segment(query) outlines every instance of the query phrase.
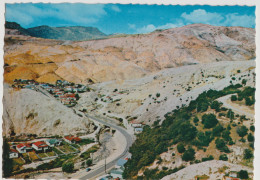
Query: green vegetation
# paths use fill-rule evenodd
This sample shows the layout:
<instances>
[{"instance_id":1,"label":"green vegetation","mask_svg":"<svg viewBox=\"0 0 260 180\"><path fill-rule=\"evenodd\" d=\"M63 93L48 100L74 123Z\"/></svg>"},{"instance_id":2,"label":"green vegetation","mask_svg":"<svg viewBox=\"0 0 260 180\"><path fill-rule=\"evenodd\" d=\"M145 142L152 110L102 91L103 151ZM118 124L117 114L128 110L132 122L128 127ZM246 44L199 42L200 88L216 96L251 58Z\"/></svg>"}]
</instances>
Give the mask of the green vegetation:
<instances>
[{"instance_id":1,"label":"green vegetation","mask_svg":"<svg viewBox=\"0 0 260 180\"><path fill-rule=\"evenodd\" d=\"M95 152L99 149L98 145L95 145L93 146L86 151L81 154L80 157L84 159L89 159L90 158L90 154Z\"/></svg>"},{"instance_id":2,"label":"green vegetation","mask_svg":"<svg viewBox=\"0 0 260 180\"><path fill-rule=\"evenodd\" d=\"M202 123L204 124L204 128L209 128L207 129L214 127L218 124L218 121L215 115L211 113L209 114L204 114L202 117Z\"/></svg>"},{"instance_id":3,"label":"green vegetation","mask_svg":"<svg viewBox=\"0 0 260 180\"><path fill-rule=\"evenodd\" d=\"M251 150L249 149L245 149L244 154L244 159L251 159L253 156L253 154Z\"/></svg>"},{"instance_id":4,"label":"green vegetation","mask_svg":"<svg viewBox=\"0 0 260 180\"><path fill-rule=\"evenodd\" d=\"M238 178L244 179L248 179L248 172L245 170L240 170L237 174Z\"/></svg>"},{"instance_id":5,"label":"green vegetation","mask_svg":"<svg viewBox=\"0 0 260 180\"><path fill-rule=\"evenodd\" d=\"M228 161L228 158L226 154L222 154L219 156L219 160Z\"/></svg>"},{"instance_id":6,"label":"green vegetation","mask_svg":"<svg viewBox=\"0 0 260 180\"><path fill-rule=\"evenodd\" d=\"M185 148L183 144L181 143L180 143L177 145L177 149L179 153L184 153L186 149Z\"/></svg>"},{"instance_id":7,"label":"green vegetation","mask_svg":"<svg viewBox=\"0 0 260 180\"><path fill-rule=\"evenodd\" d=\"M143 132L137 135L137 139L130 148L130 152L132 156L125 165L125 170L123 174L123 178L130 179L136 176L139 170L152 164L156 159L160 159L160 154L168 151L168 148L174 145L177 145L177 149L179 153L183 153L181 158L185 161L190 161L195 162L195 151L191 145L195 146L199 149L207 150L207 146L217 137L216 142L216 148L222 152L229 153L230 151L227 145L235 144L230 136L232 127L230 125L225 128L219 122L214 113L202 113L208 110L209 106L217 112L226 111L228 110L221 106L223 105L215 100L218 98L230 94L243 92L239 89L243 85L237 84L235 85L231 85L220 91L213 90L209 90L202 93L195 100L191 100L190 104L187 106L178 107L174 110L165 114L165 119L160 126L156 123L151 127L147 125L143 127ZM161 170L155 169L145 169L143 177L138 177L136 178L153 179L159 179L170 172L178 170L178 169ZM228 156L223 155L219 158L226 160ZM197 115L202 115L202 121L200 122ZM205 160L212 160L211 156L202 159ZM232 111L229 111L230 116L232 120ZM201 125L203 125L205 129L201 130ZM198 125L198 129L193 124ZM188 147L186 151L184 147ZM240 127L240 124L235 126ZM160 163L160 161L156 163Z\"/></svg>"},{"instance_id":8,"label":"green vegetation","mask_svg":"<svg viewBox=\"0 0 260 180\"><path fill-rule=\"evenodd\" d=\"M214 160L214 157L211 155L207 156L209 157L202 158L202 162L207 161Z\"/></svg>"},{"instance_id":9,"label":"green vegetation","mask_svg":"<svg viewBox=\"0 0 260 180\"><path fill-rule=\"evenodd\" d=\"M3 161L2 167L3 173L3 177L5 177L5 178L10 176L12 174L13 166L13 162L10 158L9 160L9 154L10 148L6 139L4 139L3 142L3 152L2 156L3 160L2 163Z\"/></svg>"},{"instance_id":10,"label":"green vegetation","mask_svg":"<svg viewBox=\"0 0 260 180\"><path fill-rule=\"evenodd\" d=\"M64 163L62 166L62 170L63 172L72 173L74 169L74 164L71 162L67 162L69 163Z\"/></svg>"},{"instance_id":11,"label":"green vegetation","mask_svg":"<svg viewBox=\"0 0 260 180\"><path fill-rule=\"evenodd\" d=\"M238 135L242 138L246 135L247 135L248 129L247 127L243 125L244 126L240 126L236 128L238 129L236 131Z\"/></svg>"}]
</instances>

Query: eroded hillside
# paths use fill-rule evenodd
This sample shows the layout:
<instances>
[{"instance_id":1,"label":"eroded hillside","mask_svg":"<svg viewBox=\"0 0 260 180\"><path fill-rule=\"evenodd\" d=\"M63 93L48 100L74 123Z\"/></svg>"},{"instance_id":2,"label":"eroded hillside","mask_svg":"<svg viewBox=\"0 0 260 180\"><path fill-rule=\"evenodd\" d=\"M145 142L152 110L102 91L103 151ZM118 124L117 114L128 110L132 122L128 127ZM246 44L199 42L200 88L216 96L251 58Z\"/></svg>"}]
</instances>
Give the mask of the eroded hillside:
<instances>
[{"instance_id":1,"label":"eroded hillside","mask_svg":"<svg viewBox=\"0 0 260 180\"><path fill-rule=\"evenodd\" d=\"M112 80L123 80L139 78L157 71L167 68L177 67L185 65L207 63L221 61L237 61L255 59L255 29L236 27L221 27L199 24L194 24L186 26L162 31L156 31L149 34L135 35L99 40L76 42L50 40L33 38L28 36L14 35L5 35L5 72L4 77L5 81L11 83L15 78L33 79L42 82L48 82L52 83L59 79L63 79L77 83L102 82Z\"/></svg>"}]
</instances>

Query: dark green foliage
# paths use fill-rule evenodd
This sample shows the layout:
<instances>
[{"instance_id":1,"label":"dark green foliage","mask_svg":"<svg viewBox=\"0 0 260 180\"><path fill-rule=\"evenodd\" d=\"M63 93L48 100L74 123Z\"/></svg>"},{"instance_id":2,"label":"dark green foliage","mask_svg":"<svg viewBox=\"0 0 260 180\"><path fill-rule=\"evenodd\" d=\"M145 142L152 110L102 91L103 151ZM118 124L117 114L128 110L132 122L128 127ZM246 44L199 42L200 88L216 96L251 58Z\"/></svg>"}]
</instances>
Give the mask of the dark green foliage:
<instances>
[{"instance_id":1,"label":"dark green foliage","mask_svg":"<svg viewBox=\"0 0 260 180\"><path fill-rule=\"evenodd\" d=\"M194 145L198 147L202 146L206 146L206 148L213 139L215 139L210 135L212 135L211 131L207 131L204 133L202 132L198 132L197 135L197 140L196 138L193 142L193 146Z\"/></svg>"},{"instance_id":2,"label":"dark green foliage","mask_svg":"<svg viewBox=\"0 0 260 180\"><path fill-rule=\"evenodd\" d=\"M74 164L71 162L67 162L69 163L64 163L62 166L62 170L63 172L72 173L74 169Z\"/></svg>"},{"instance_id":3,"label":"dark green foliage","mask_svg":"<svg viewBox=\"0 0 260 180\"><path fill-rule=\"evenodd\" d=\"M245 86L247 82L247 80L245 79L243 79L242 82L243 85Z\"/></svg>"},{"instance_id":4,"label":"dark green foliage","mask_svg":"<svg viewBox=\"0 0 260 180\"><path fill-rule=\"evenodd\" d=\"M250 106L254 104L255 102L255 100L253 98L247 97L245 99L245 104L248 106Z\"/></svg>"},{"instance_id":5,"label":"dark green foliage","mask_svg":"<svg viewBox=\"0 0 260 180\"><path fill-rule=\"evenodd\" d=\"M233 120L235 116L234 117L234 113L230 108L227 113L227 117L231 119L229 120Z\"/></svg>"},{"instance_id":6,"label":"dark green foliage","mask_svg":"<svg viewBox=\"0 0 260 180\"><path fill-rule=\"evenodd\" d=\"M224 152L229 153L230 151L226 145L225 141L222 139L217 138L215 142L216 146L217 149Z\"/></svg>"},{"instance_id":7,"label":"dark green foliage","mask_svg":"<svg viewBox=\"0 0 260 180\"><path fill-rule=\"evenodd\" d=\"M185 148L183 144L181 143L180 143L177 145L177 149L179 153L184 153L185 152Z\"/></svg>"},{"instance_id":8,"label":"dark green foliage","mask_svg":"<svg viewBox=\"0 0 260 180\"><path fill-rule=\"evenodd\" d=\"M194 157L195 153L194 148L193 150L190 146L184 153L182 156L182 160L187 161L192 161L195 159L195 155Z\"/></svg>"},{"instance_id":9,"label":"dark green foliage","mask_svg":"<svg viewBox=\"0 0 260 180\"><path fill-rule=\"evenodd\" d=\"M213 128L212 134L214 137L217 136L219 137L219 135L220 137L223 130L224 130L223 126L219 124L219 125Z\"/></svg>"},{"instance_id":10,"label":"dark green foliage","mask_svg":"<svg viewBox=\"0 0 260 180\"><path fill-rule=\"evenodd\" d=\"M76 100L79 100L80 98L78 94L75 95Z\"/></svg>"},{"instance_id":11,"label":"dark green foliage","mask_svg":"<svg viewBox=\"0 0 260 180\"><path fill-rule=\"evenodd\" d=\"M160 97L160 93L156 93L156 97L159 98Z\"/></svg>"},{"instance_id":12,"label":"dark green foliage","mask_svg":"<svg viewBox=\"0 0 260 180\"><path fill-rule=\"evenodd\" d=\"M202 162L207 161L214 160L214 157L211 155L207 156L209 157L202 158Z\"/></svg>"},{"instance_id":13,"label":"dark green foliage","mask_svg":"<svg viewBox=\"0 0 260 180\"><path fill-rule=\"evenodd\" d=\"M196 115L193 119L194 124L195 123L199 122L199 120L197 116Z\"/></svg>"},{"instance_id":14,"label":"dark green foliage","mask_svg":"<svg viewBox=\"0 0 260 180\"><path fill-rule=\"evenodd\" d=\"M2 162L3 177L5 177L5 178L10 176L12 173L13 167L13 163L12 159L9 159L9 154L10 148L6 139L3 139L3 151L2 158L3 158L2 160L3 164Z\"/></svg>"},{"instance_id":15,"label":"dark green foliage","mask_svg":"<svg viewBox=\"0 0 260 180\"><path fill-rule=\"evenodd\" d=\"M217 120L215 115L211 113L209 114L204 114L202 117L202 123L204 124L204 128L211 128L216 126L218 122L218 120Z\"/></svg>"},{"instance_id":16,"label":"dark green foliage","mask_svg":"<svg viewBox=\"0 0 260 180\"><path fill-rule=\"evenodd\" d=\"M251 124L250 129L253 133L255 130L255 126L253 125L252 126Z\"/></svg>"},{"instance_id":17,"label":"dark green foliage","mask_svg":"<svg viewBox=\"0 0 260 180\"><path fill-rule=\"evenodd\" d=\"M237 174L238 178L244 179L248 179L248 172L245 170L240 170Z\"/></svg>"},{"instance_id":18,"label":"dark green foliage","mask_svg":"<svg viewBox=\"0 0 260 180\"><path fill-rule=\"evenodd\" d=\"M244 159L251 159L253 156L253 154L251 150L249 149L245 149L244 154Z\"/></svg>"},{"instance_id":19,"label":"dark green foliage","mask_svg":"<svg viewBox=\"0 0 260 180\"><path fill-rule=\"evenodd\" d=\"M35 169L40 170L47 170L55 168L62 167L63 163L67 161L67 160L72 158L76 156L74 155L68 155L64 156L61 156L57 158L56 159L51 161L47 163L44 163L36 167L38 168Z\"/></svg>"},{"instance_id":20,"label":"dark green foliage","mask_svg":"<svg viewBox=\"0 0 260 180\"><path fill-rule=\"evenodd\" d=\"M252 133L249 133L247 137L248 141L250 142L254 142L254 135L253 137Z\"/></svg>"},{"instance_id":21,"label":"dark green foliage","mask_svg":"<svg viewBox=\"0 0 260 180\"><path fill-rule=\"evenodd\" d=\"M231 97L231 101L237 101L237 96L236 95L232 95Z\"/></svg>"},{"instance_id":22,"label":"dark green foliage","mask_svg":"<svg viewBox=\"0 0 260 180\"><path fill-rule=\"evenodd\" d=\"M88 159L86 162L87 166L93 165L92 164L92 159Z\"/></svg>"},{"instance_id":23,"label":"dark green foliage","mask_svg":"<svg viewBox=\"0 0 260 180\"><path fill-rule=\"evenodd\" d=\"M248 128L247 127L243 125L244 126L241 126L237 127L236 133L237 132L239 136L243 138L246 134L247 136Z\"/></svg>"},{"instance_id":24,"label":"dark green foliage","mask_svg":"<svg viewBox=\"0 0 260 180\"><path fill-rule=\"evenodd\" d=\"M222 104L217 101L213 101L211 105L211 109L215 109L218 113L220 110L220 108Z\"/></svg>"},{"instance_id":25,"label":"dark green foliage","mask_svg":"<svg viewBox=\"0 0 260 180\"><path fill-rule=\"evenodd\" d=\"M219 156L219 160L228 161L228 158L226 154L222 154Z\"/></svg>"}]
</instances>

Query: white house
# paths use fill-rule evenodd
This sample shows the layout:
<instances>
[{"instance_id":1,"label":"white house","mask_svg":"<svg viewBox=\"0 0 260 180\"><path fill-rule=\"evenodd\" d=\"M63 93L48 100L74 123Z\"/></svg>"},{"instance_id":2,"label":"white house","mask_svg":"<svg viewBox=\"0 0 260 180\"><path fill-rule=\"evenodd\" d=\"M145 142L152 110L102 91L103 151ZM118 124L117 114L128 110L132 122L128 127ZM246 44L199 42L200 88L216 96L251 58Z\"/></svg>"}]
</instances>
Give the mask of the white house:
<instances>
[{"instance_id":1,"label":"white house","mask_svg":"<svg viewBox=\"0 0 260 180\"><path fill-rule=\"evenodd\" d=\"M46 143L42 141L40 141L33 143L32 146L36 151L41 151L45 152L51 148L46 144Z\"/></svg>"},{"instance_id":2,"label":"white house","mask_svg":"<svg viewBox=\"0 0 260 180\"><path fill-rule=\"evenodd\" d=\"M54 139L48 139L44 141L46 142L46 144L51 147L58 146L60 146L62 142L62 140Z\"/></svg>"},{"instance_id":3,"label":"white house","mask_svg":"<svg viewBox=\"0 0 260 180\"><path fill-rule=\"evenodd\" d=\"M31 145L26 143L20 143L22 144L18 144L16 147L16 150L20 153L25 153L31 151L32 149Z\"/></svg>"},{"instance_id":4,"label":"white house","mask_svg":"<svg viewBox=\"0 0 260 180\"><path fill-rule=\"evenodd\" d=\"M10 160L12 158L18 158L19 156L18 151L14 149L10 149L9 156Z\"/></svg>"}]
</instances>

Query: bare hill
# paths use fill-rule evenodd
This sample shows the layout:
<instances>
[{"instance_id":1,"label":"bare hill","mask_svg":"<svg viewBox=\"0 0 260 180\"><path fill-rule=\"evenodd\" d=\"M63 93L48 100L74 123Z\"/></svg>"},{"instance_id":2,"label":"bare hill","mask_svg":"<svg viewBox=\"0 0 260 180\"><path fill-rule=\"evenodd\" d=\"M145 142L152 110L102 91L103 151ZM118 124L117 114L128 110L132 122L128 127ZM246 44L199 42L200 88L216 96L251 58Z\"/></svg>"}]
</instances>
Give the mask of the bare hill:
<instances>
[{"instance_id":1,"label":"bare hill","mask_svg":"<svg viewBox=\"0 0 260 180\"><path fill-rule=\"evenodd\" d=\"M48 135L60 135L73 134L81 132L87 133L93 131L93 126L87 118L82 118L74 114L73 110L66 107L61 104L53 99L46 96L38 92L32 90L26 89L22 89L18 91L11 88L5 85L4 90L3 105L3 135L9 136L12 131L18 135L23 133L27 134Z\"/></svg>"},{"instance_id":2,"label":"bare hill","mask_svg":"<svg viewBox=\"0 0 260 180\"><path fill-rule=\"evenodd\" d=\"M166 68L177 67L185 65L208 63L220 61L243 61L255 58L255 29L236 27L220 27L201 24L194 24L183 27L154 32L149 34L142 34L99 40L76 42L49 40L16 35L6 35L5 40L5 72L4 77L6 82L11 82L16 78L21 78L20 68L22 67L22 72L29 78L44 82L54 81L58 79L63 79L78 83L88 83L90 79L95 82L102 82L112 80L123 80L139 78ZM42 69L46 69L43 73ZM44 77L52 77L50 79Z\"/></svg>"}]
</instances>

